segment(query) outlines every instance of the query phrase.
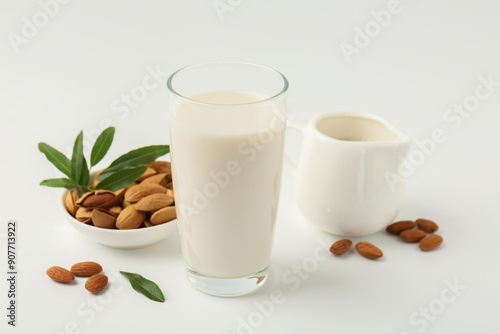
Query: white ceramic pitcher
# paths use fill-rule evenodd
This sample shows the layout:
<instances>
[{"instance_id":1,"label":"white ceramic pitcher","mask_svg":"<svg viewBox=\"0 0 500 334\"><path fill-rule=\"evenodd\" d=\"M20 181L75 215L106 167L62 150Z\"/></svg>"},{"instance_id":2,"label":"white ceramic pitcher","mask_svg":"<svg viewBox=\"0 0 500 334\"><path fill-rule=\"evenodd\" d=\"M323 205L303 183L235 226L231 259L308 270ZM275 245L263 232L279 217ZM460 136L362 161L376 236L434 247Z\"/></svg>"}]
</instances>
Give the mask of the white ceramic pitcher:
<instances>
[{"instance_id":1,"label":"white ceramic pitcher","mask_svg":"<svg viewBox=\"0 0 500 334\"><path fill-rule=\"evenodd\" d=\"M366 113L341 112L318 115L306 125L294 120L288 120L288 127L299 131L305 136L298 164L294 164L289 158L285 158L285 171L295 178L295 198L299 209L311 224L323 231L342 236L360 236L377 232L394 221L402 205L404 198L404 182L400 178L397 183L392 176L398 175L398 169L410 146L410 139L381 118Z\"/></svg>"}]
</instances>

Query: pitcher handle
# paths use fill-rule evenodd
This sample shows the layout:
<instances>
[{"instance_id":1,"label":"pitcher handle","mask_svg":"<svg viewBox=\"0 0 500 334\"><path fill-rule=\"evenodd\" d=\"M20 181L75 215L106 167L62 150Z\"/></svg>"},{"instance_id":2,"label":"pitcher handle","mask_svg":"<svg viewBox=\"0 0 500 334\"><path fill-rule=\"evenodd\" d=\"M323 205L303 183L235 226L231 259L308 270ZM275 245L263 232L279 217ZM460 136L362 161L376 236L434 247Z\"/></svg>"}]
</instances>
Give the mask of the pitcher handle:
<instances>
[{"instance_id":1,"label":"pitcher handle","mask_svg":"<svg viewBox=\"0 0 500 334\"><path fill-rule=\"evenodd\" d=\"M287 128L297 131L303 135L306 130L306 123L299 120L292 120L288 119L287 122ZM297 166L285 153L284 160L284 168L285 172L291 176L293 178L295 178L297 170Z\"/></svg>"}]
</instances>

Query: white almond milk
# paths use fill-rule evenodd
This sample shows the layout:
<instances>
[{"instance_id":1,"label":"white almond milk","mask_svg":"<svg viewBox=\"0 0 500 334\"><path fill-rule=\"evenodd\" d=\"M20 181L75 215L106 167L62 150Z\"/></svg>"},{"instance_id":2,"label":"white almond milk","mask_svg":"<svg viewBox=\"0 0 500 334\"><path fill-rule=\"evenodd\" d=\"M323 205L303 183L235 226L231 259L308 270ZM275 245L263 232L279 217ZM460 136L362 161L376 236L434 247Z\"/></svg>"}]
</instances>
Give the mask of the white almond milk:
<instances>
[{"instance_id":1,"label":"white almond milk","mask_svg":"<svg viewBox=\"0 0 500 334\"><path fill-rule=\"evenodd\" d=\"M241 92L217 91L195 96L191 99L205 103L181 103L170 117L170 136L173 177L182 249L186 264L202 275L223 278L243 277L266 267L270 258L275 221L278 207L282 168L285 123L284 116L279 114L277 103L251 104L264 98L260 96Z\"/></svg>"}]
</instances>

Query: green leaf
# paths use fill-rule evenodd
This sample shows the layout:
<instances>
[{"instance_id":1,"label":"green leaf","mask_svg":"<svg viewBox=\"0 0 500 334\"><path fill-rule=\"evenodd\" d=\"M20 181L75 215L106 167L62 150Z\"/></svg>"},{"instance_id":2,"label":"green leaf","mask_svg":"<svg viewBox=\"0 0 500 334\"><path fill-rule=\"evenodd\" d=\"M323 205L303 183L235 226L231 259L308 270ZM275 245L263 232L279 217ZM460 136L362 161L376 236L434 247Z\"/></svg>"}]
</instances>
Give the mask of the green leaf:
<instances>
[{"instance_id":1,"label":"green leaf","mask_svg":"<svg viewBox=\"0 0 500 334\"><path fill-rule=\"evenodd\" d=\"M82 168L79 180L79 184L83 186L88 187L90 178L88 165L86 160L84 156L82 164Z\"/></svg>"},{"instance_id":2,"label":"green leaf","mask_svg":"<svg viewBox=\"0 0 500 334\"><path fill-rule=\"evenodd\" d=\"M40 142L38 145L39 150L41 151L54 166L66 175L71 178L71 164L69 159L63 154L46 143Z\"/></svg>"},{"instance_id":3,"label":"green leaf","mask_svg":"<svg viewBox=\"0 0 500 334\"><path fill-rule=\"evenodd\" d=\"M57 187L61 188L74 189L79 187L79 184L72 180L67 178L55 178L53 179L49 179L43 180L40 184L40 185L52 187Z\"/></svg>"},{"instance_id":4,"label":"green leaf","mask_svg":"<svg viewBox=\"0 0 500 334\"><path fill-rule=\"evenodd\" d=\"M107 153L113 141L115 131L115 127L109 127L103 131L99 136L93 146L91 154L91 166L95 166Z\"/></svg>"},{"instance_id":5,"label":"green leaf","mask_svg":"<svg viewBox=\"0 0 500 334\"><path fill-rule=\"evenodd\" d=\"M126 168L140 166L155 161L157 158L169 153L170 149L169 145L153 145L133 150L121 156L112 162L110 166L101 173L98 178L99 180L103 180L112 173Z\"/></svg>"},{"instance_id":6,"label":"green leaf","mask_svg":"<svg viewBox=\"0 0 500 334\"><path fill-rule=\"evenodd\" d=\"M77 137L75 141L72 155L71 164L71 173L72 177L71 178L76 181L79 181L80 179L82 168L82 164L84 159L83 152L83 131L81 131Z\"/></svg>"},{"instance_id":7,"label":"green leaf","mask_svg":"<svg viewBox=\"0 0 500 334\"><path fill-rule=\"evenodd\" d=\"M118 171L110 175L104 179L100 182L98 184L94 189L104 189L112 191L116 191L125 187L133 183L147 170L147 166L141 166L139 167L134 167Z\"/></svg>"},{"instance_id":8,"label":"green leaf","mask_svg":"<svg viewBox=\"0 0 500 334\"><path fill-rule=\"evenodd\" d=\"M165 298L161 290L156 283L147 279L142 276L138 274L121 271L119 272L128 279L133 289L142 294L148 298L154 301L160 302L164 302Z\"/></svg>"}]
</instances>

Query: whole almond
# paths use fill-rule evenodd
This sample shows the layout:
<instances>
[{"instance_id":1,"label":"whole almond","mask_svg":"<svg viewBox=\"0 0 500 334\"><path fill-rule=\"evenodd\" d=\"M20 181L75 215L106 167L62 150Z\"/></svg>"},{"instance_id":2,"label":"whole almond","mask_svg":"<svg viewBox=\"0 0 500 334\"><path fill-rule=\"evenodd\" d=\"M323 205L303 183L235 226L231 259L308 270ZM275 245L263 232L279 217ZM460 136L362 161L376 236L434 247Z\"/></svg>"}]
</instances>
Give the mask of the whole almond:
<instances>
[{"instance_id":1,"label":"whole almond","mask_svg":"<svg viewBox=\"0 0 500 334\"><path fill-rule=\"evenodd\" d=\"M417 224L413 221L409 220L402 220L404 221L399 221L392 224L387 227L386 230L389 233L397 235L401 233L402 231L415 228Z\"/></svg>"},{"instance_id":2,"label":"whole almond","mask_svg":"<svg viewBox=\"0 0 500 334\"><path fill-rule=\"evenodd\" d=\"M341 239L332 244L329 251L335 255L340 255L344 253L349 250L352 244L352 241L348 239Z\"/></svg>"},{"instance_id":3,"label":"whole almond","mask_svg":"<svg viewBox=\"0 0 500 334\"><path fill-rule=\"evenodd\" d=\"M399 235L402 240L409 243L413 243L418 242L423 239L426 235L426 232L421 230L416 229L412 229L410 230L406 230L402 231Z\"/></svg>"},{"instance_id":4,"label":"whole almond","mask_svg":"<svg viewBox=\"0 0 500 334\"><path fill-rule=\"evenodd\" d=\"M76 276L83 277L88 277L99 273L102 271L102 267L98 263L90 261L87 261L83 262L77 263L72 266L70 271Z\"/></svg>"},{"instance_id":5,"label":"whole almond","mask_svg":"<svg viewBox=\"0 0 500 334\"><path fill-rule=\"evenodd\" d=\"M426 219L417 219L416 221L418 228L428 233L432 233L436 232L439 228L439 227L434 221Z\"/></svg>"},{"instance_id":6,"label":"whole almond","mask_svg":"<svg viewBox=\"0 0 500 334\"><path fill-rule=\"evenodd\" d=\"M74 274L69 271L68 270L58 266L53 266L46 271L46 274L52 279L58 282L62 282L64 283L72 281L75 277Z\"/></svg>"},{"instance_id":7,"label":"whole almond","mask_svg":"<svg viewBox=\"0 0 500 334\"><path fill-rule=\"evenodd\" d=\"M111 229L115 227L116 217L116 216L109 212L105 210L101 209L94 209L92 212L92 221L95 227L106 228Z\"/></svg>"},{"instance_id":8,"label":"whole almond","mask_svg":"<svg viewBox=\"0 0 500 334\"><path fill-rule=\"evenodd\" d=\"M154 226L149 219L145 219L144 222L144 226L146 227L150 227Z\"/></svg>"},{"instance_id":9,"label":"whole almond","mask_svg":"<svg viewBox=\"0 0 500 334\"><path fill-rule=\"evenodd\" d=\"M143 182L139 184L131 186L125 193L124 200L130 203L135 203L147 196L158 193L166 193L167 189L159 184L151 183L145 183Z\"/></svg>"},{"instance_id":10,"label":"whole almond","mask_svg":"<svg viewBox=\"0 0 500 334\"><path fill-rule=\"evenodd\" d=\"M146 171L137 179L137 182L140 182L147 178L156 174L157 174L157 172L154 168L148 167Z\"/></svg>"},{"instance_id":11,"label":"whole almond","mask_svg":"<svg viewBox=\"0 0 500 334\"><path fill-rule=\"evenodd\" d=\"M156 211L160 209L168 206L172 204L174 199L163 193L158 193L147 196L143 198L134 205L137 210L148 212Z\"/></svg>"},{"instance_id":12,"label":"whole almond","mask_svg":"<svg viewBox=\"0 0 500 334\"><path fill-rule=\"evenodd\" d=\"M420 240L419 246L422 251L428 251L434 249L438 247L442 244L443 240L443 239L440 235L436 234L432 234Z\"/></svg>"},{"instance_id":13,"label":"whole almond","mask_svg":"<svg viewBox=\"0 0 500 334\"><path fill-rule=\"evenodd\" d=\"M121 206L114 206L110 208L106 211L108 212L115 216L116 217L120 214L123 209Z\"/></svg>"},{"instance_id":14,"label":"whole almond","mask_svg":"<svg viewBox=\"0 0 500 334\"><path fill-rule=\"evenodd\" d=\"M159 173L165 173L170 174L171 172L171 163L167 161L155 161L146 165L154 169Z\"/></svg>"},{"instance_id":15,"label":"whole almond","mask_svg":"<svg viewBox=\"0 0 500 334\"><path fill-rule=\"evenodd\" d=\"M362 241L363 242L358 242L356 245L356 250L363 256L370 259L377 259L383 256L383 252L378 248L372 244L371 243Z\"/></svg>"},{"instance_id":16,"label":"whole almond","mask_svg":"<svg viewBox=\"0 0 500 334\"><path fill-rule=\"evenodd\" d=\"M106 286L108 282L108 277L105 275L101 274L97 274L92 276L87 280L85 284L85 288L92 293L97 293L104 289Z\"/></svg>"},{"instance_id":17,"label":"whole almond","mask_svg":"<svg viewBox=\"0 0 500 334\"><path fill-rule=\"evenodd\" d=\"M172 220L176 218L176 207L174 206L169 206L154 212L150 219L150 222L155 225L161 224Z\"/></svg>"},{"instance_id":18,"label":"whole almond","mask_svg":"<svg viewBox=\"0 0 500 334\"><path fill-rule=\"evenodd\" d=\"M118 216L116 222L116 227L119 229L135 229L139 227L143 222L146 217L146 213L135 209L135 205L131 205L122 210L122 211Z\"/></svg>"},{"instance_id":19,"label":"whole almond","mask_svg":"<svg viewBox=\"0 0 500 334\"><path fill-rule=\"evenodd\" d=\"M160 173L155 175L154 175L144 179L141 183L143 184L146 183L151 183L158 184L165 187L167 185L168 181L168 174L166 173Z\"/></svg>"}]
</instances>

